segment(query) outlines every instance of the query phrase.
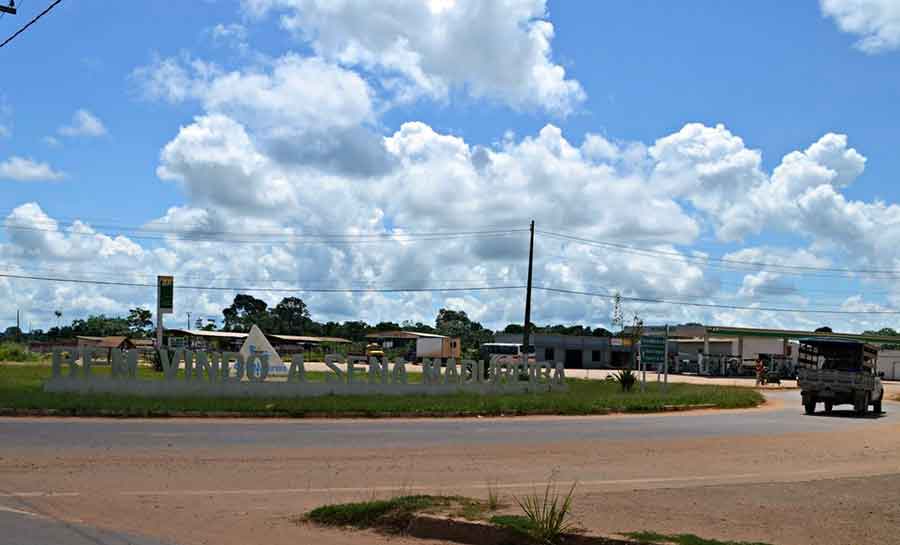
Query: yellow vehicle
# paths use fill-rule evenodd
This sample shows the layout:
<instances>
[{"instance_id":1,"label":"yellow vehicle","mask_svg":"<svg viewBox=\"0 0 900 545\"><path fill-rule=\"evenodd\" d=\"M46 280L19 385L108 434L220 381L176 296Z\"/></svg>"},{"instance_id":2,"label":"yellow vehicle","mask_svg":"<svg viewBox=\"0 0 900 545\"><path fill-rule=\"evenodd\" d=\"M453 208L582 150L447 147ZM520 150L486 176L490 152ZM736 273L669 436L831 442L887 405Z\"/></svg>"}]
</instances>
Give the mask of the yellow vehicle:
<instances>
[{"instance_id":1,"label":"yellow vehicle","mask_svg":"<svg viewBox=\"0 0 900 545\"><path fill-rule=\"evenodd\" d=\"M365 352L366 357L384 357L384 352L381 346L377 343L368 343L366 347Z\"/></svg>"}]
</instances>

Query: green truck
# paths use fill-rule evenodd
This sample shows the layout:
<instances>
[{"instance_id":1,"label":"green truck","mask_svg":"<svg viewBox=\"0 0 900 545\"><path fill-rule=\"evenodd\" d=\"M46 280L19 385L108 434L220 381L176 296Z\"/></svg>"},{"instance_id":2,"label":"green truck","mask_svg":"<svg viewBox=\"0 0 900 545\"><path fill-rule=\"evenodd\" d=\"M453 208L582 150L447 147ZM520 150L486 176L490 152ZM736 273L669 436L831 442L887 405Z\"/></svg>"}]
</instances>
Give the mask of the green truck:
<instances>
[{"instance_id":1,"label":"green truck","mask_svg":"<svg viewBox=\"0 0 900 545\"><path fill-rule=\"evenodd\" d=\"M852 404L857 415L862 416L868 412L870 405L876 414L881 414L884 391L881 380L883 373L877 373L877 348L861 342L839 338L816 337L799 339L798 376L798 384L801 390L802 401L806 414L814 414L817 403L823 403L826 414L831 413L835 405Z\"/></svg>"}]
</instances>

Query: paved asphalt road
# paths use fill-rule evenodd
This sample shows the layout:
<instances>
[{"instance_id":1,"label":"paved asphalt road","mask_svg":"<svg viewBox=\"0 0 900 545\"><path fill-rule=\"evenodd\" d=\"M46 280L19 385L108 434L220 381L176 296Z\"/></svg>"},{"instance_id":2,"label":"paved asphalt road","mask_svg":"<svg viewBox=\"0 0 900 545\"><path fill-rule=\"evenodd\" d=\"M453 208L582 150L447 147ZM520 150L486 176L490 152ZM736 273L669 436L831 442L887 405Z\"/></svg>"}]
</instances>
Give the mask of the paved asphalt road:
<instances>
[{"instance_id":1,"label":"paved asphalt road","mask_svg":"<svg viewBox=\"0 0 900 545\"><path fill-rule=\"evenodd\" d=\"M59 452L80 450L101 463L105 453L120 450L179 453L204 450L253 452L257 449L312 449L321 448L372 449L412 447L440 452L445 447L465 445L488 449L510 445L546 445L568 441L634 440L639 444L646 439L702 439L712 437L770 437L805 432L840 432L874 427L889 430L900 413L900 403L886 403L886 415L856 419L848 409L831 415L804 416L798 391L768 392L775 406L746 411L707 411L690 414L638 415L595 417L558 417L465 419L305 420L233 420L173 419L161 420L105 419L0 418L0 460L24 460L31 456L52 459ZM47 500L10 493L9 483L0 483L0 545L165 545L159 541L96 529L87 524L62 522L48 515L41 508ZM76 504L87 500L89 493L70 500ZM184 485L202 488L212 485L202 483ZM278 486L267 482L258 486Z\"/></svg>"},{"instance_id":2,"label":"paved asphalt road","mask_svg":"<svg viewBox=\"0 0 900 545\"><path fill-rule=\"evenodd\" d=\"M892 419L885 417L900 406L887 402L882 418L871 415L864 419L855 418L850 411L836 408L833 416L803 414L798 391L771 392L768 397L784 402L778 408L753 411L711 411L685 418L675 414L611 417L485 418L474 421L457 419L359 420L324 421L320 420L193 420L0 419L0 443L6 448L57 448L61 445L71 448L217 448L233 446L297 448L310 447L374 447L435 446L464 442L468 444L538 443L570 440L677 439L734 435L765 435L850 429L865 424L890 423Z\"/></svg>"},{"instance_id":3,"label":"paved asphalt road","mask_svg":"<svg viewBox=\"0 0 900 545\"><path fill-rule=\"evenodd\" d=\"M91 528L86 526L67 523L42 516L26 510L0 506L0 542L4 545L166 545L156 540Z\"/></svg>"}]
</instances>

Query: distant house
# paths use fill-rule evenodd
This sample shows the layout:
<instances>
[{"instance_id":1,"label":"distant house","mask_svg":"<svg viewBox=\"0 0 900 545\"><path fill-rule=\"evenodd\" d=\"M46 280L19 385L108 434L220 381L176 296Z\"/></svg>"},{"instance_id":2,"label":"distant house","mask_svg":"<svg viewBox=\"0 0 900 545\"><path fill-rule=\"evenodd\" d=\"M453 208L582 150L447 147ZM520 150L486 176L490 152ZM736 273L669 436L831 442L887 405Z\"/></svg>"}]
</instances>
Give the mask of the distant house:
<instances>
[{"instance_id":1,"label":"distant house","mask_svg":"<svg viewBox=\"0 0 900 545\"><path fill-rule=\"evenodd\" d=\"M131 339L125 336L110 336L104 337L82 336L76 336L78 348L94 348L100 350L106 349L108 363L111 359L112 349L125 350L137 348L136 343Z\"/></svg>"},{"instance_id":2,"label":"distant house","mask_svg":"<svg viewBox=\"0 0 900 545\"><path fill-rule=\"evenodd\" d=\"M192 329L167 329L165 333L167 341L165 346L174 347L181 347L198 350L239 350L248 334L236 332L211 331ZM327 350L332 350L336 344L348 344L352 342L346 338L271 334L264 334L279 354L287 354L300 353L320 346Z\"/></svg>"}]
</instances>

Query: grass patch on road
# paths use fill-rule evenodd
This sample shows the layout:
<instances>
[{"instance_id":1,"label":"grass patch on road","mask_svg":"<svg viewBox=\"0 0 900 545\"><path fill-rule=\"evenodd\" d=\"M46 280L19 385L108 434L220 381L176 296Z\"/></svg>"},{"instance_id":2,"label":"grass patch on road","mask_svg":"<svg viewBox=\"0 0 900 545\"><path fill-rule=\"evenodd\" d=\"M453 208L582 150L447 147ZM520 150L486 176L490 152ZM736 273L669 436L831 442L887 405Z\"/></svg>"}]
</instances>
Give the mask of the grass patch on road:
<instances>
[{"instance_id":1,"label":"grass patch on road","mask_svg":"<svg viewBox=\"0 0 900 545\"><path fill-rule=\"evenodd\" d=\"M420 395L326 396L311 398L154 398L120 395L46 393L42 385L51 375L50 365L0 365L0 409L25 410L53 410L63 415L96 416L168 416L187 413L198 415L228 413L250 416L281 416L285 417L326 416L384 417L397 416L488 416L511 415L585 415L615 412L655 412L690 406L706 406L718 408L745 408L759 405L764 399L760 393L749 388L688 384L669 384L669 391L664 393L656 383L649 382L646 392L622 393L618 385L613 382L569 379L569 392L504 395L455 394L451 395ZM162 375L147 368L139 368L139 379L162 380ZM307 379L313 381L324 380L324 373L308 372ZM109 367L97 365L92 371L99 375L109 374ZM410 382L421 380L421 374L409 373Z\"/></svg>"},{"instance_id":2,"label":"grass patch on road","mask_svg":"<svg viewBox=\"0 0 900 545\"><path fill-rule=\"evenodd\" d=\"M451 512L455 514L470 514L483 512L488 508L477 500L456 496L410 495L383 500L327 505L315 509L306 514L306 519L317 524L332 526L348 526L358 528L369 528L374 527L390 529L403 529L408 525L413 515L421 513Z\"/></svg>"},{"instance_id":3,"label":"grass patch on road","mask_svg":"<svg viewBox=\"0 0 900 545\"><path fill-rule=\"evenodd\" d=\"M633 532L621 534L630 538L635 539L642 543L669 545L770 545L762 542L750 542L724 541L702 538L692 534L663 534L652 532L643 531L641 532Z\"/></svg>"}]
</instances>

